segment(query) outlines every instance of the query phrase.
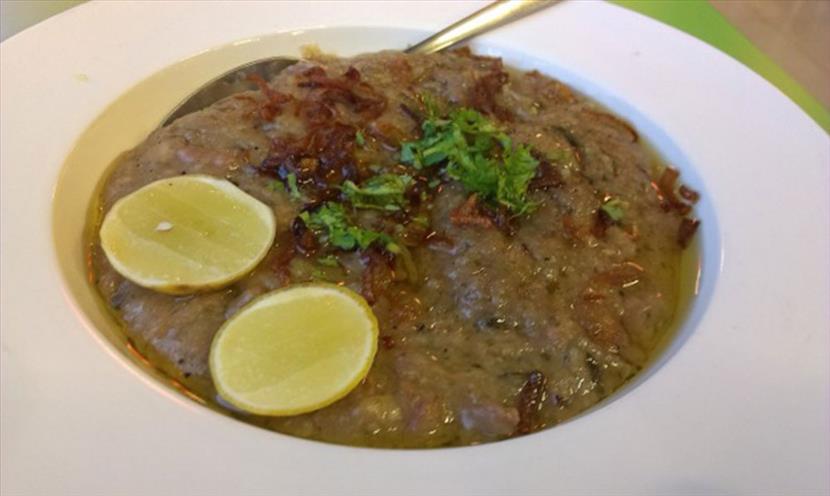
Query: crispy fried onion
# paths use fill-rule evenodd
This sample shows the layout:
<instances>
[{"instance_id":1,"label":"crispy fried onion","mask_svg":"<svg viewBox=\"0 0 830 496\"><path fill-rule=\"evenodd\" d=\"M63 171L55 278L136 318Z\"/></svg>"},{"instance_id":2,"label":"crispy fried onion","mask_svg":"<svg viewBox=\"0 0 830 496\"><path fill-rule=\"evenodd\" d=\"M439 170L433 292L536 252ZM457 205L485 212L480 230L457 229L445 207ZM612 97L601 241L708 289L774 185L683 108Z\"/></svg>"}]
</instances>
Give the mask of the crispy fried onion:
<instances>
[{"instance_id":1,"label":"crispy fried onion","mask_svg":"<svg viewBox=\"0 0 830 496\"><path fill-rule=\"evenodd\" d=\"M687 247L691 241L700 224L699 220L684 217L691 212L692 204L696 203L700 197L699 193L682 184L678 189L676 182L679 176L678 170L667 166L656 183L652 181L651 186L656 192L662 208L666 211L674 211L683 217L679 226L677 236L677 242L682 247ZM686 200L691 203L686 203L682 199Z\"/></svg>"},{"instance_id":2,"label":"crispy fried onion","mask_svg":"<svg viewBox=\"0 0 830 496\"><path fill-rule=\"evenodd\" d=\"M453 210L450 214L450 220L453 224L463 226L473 226L489 228L494 226L493 221L480 210L478 203L478 198L476 194L471 194L466 201Z\"/></svg>"},{"instance_id":3,"label":"crispy fried onion","mask_svg":"<svg viewBox=\"0 0 830 496\"><path fill-rule=\"evenodd\" d=\"M394 254L387 251L372 247L361 252L361 257L364 267L362 274L361 294L371 306L376 303L381 294L391 285L395 278L394 269Z\"/></svg>"},{"instance_id":4,"label":"crispy fried onion","mask_svg":"<svg viewBox=\"0 0 830 496\"><path fill-rule=\"evenodd\" d=\"M346 179L356 180L358 176L357 168L353 155L356 127L338 122L332 122L313 127L306 135L298 138L274 138L269 155L259 166L262 171L273 174L282 179L292 173L296 174L298 181L305 183L312 183L319 188L326 188L331 185L339 184Z\"/></svg>"},{"instance_id":5,"label":"crispy fried onion","mask_svg":"<svg viewBox=\"0 0 830 496\"><path fill-rule=\"evenodd\" d=\"M273 174L284 180L290 174L296 174L298 181L307 184L312 183L321 190L318 199L325 198L329 187L342 183L345 179L358 180L358 170L353 155L357 126L338 120L340 107L355 113L362 119L373 119L382 114L386 106L386 99L361 79L361 74L352 66L341 77L329 77L323 67L315 66L306 70L298 76L297 86L311 90L295 105L295 114L307 124L307 133L300 137L283 136L273 139L269 156L259 165L262 171ZM267 91L267 84L262 91Z\"/></svg>"},{"instance_id":6,"label":"crispy fried onion","mask_svg":"<svg viewBox=\"0 0 830 496\"><path fill-rule=\"evenodd\" d=\"M541 371L535 370L528 374L526 381L519 393L516 406L519 414L519 421L516 428L516 434L527 434L539 429L538 420L539 414L544 405L547 395L547 378Z\"/></svg>"},{"instance_id":7,"label":"crispy fried onion","mask_svg":"<svg viewBox=\"0 0 830 496\"><path fill-rule=\"evenodd\" d=\"M264 120L269 121L273 120L280 112L285 104L293 100L292 96L275 90L258 74L248 74L247 79L257 84L261 92L265 97L265 102L260 106L259 113L260 117Z\"/></svg>"},{"instance_id":8,"label":"crispy fried onion","mask_svg":"<svg viewBox=\"0 0 830 496\"><path fill-rule=\"evenodd\" d=\"M337 116L338 112L337 106L341 105L347 109L359 115L362 119L369 120L379 117L385 110L387 103L385 97L377 91L370 85L362 80L360 72L352 66L340 77L329 77L324 69L319 66L314 66L303 72L298 79L297 87L312 89L296 108L296 115L302 117L311 124L319 124Z\"/></svg>"}]
</instances>

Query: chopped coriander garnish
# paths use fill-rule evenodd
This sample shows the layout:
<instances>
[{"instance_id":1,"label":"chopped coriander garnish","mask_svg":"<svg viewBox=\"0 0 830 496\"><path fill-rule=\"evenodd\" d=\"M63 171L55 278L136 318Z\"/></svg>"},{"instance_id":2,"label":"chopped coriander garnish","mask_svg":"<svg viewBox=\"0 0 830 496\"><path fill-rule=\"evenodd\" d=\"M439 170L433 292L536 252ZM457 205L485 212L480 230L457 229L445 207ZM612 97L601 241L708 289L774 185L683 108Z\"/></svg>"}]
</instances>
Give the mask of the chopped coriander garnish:
<instances>
[{"instance_id":1,"label":"chopped coriander garnish","mask_svg":"<svg viewBox=\"0 0 830 496\"><path fill-rule=\"evenodd\" d=\"M360 147L365 146L365 138L362 132L358 130L355 135L355 140L357 144L357 145L362 146Z\"/></svg>"},{"instance_id":2,"label":"chopped coriander garnish","mask_svg":"<svg viewBox=\"0 0 830 496\"><path fill-rule=\"evenodd\" d=\"M549 161L554 162L570 162L574 160L573 152L569 149L563 148L558 148L558 149L550 151L546 153L546 157Z\"/></svg>"},{"instance_id":3,"label":"chopped coriander garnish","mask_svg":"<svg viewBox=\"0 0 830 496\"><path fill-rule=\"evenodd\" d=\"M364 229L352 224L346 213L345 209L340 203L327 202L314 212L301 212L300 217L308 227L314 231L321 239L342 250L365 249L375 242L380 242L388 249L396 245L390 236L384 233Z\"/></svg>"},{"instance_id":4,"label":"chopped coriander garnish","mask_svg":"<svg viewBox=\"0 0 830 496\"><path fill-rule=\"evenodd\" d=\"M441 184L441 180L440 178L436 178L434 179L433 179L428 182L428 186L431 188L434 188Z\"/></svg>"},{"instance_id":5,"label":"chopped coriander garnish","mask_svg":"<svg viewBox=\"0 0 830 496\"><path fill-rule=\"evenodd\" d=\"M467 191L477 194L486 201L504 206L516 215L528 213L536 206L527 199L527 188L536 171L539 162L532 156L528 147L523 145L513 145L511 138L494 123L478 112L467 108L462 108L451 112L447 118L438 118L431 109L430 116L422 124L423 137L418 141L402 143L400 161L420 169L444 162L443 171L445 175L460 182Z\"/></svg>"},{"instance_id":6,"label":"chopped coriander garnish","mask_svg":"<svg viewBox=\"0 0 830 496\"><path fill-rule=\"evenodd\" d=\"M348 180L342 184L342 191L347 200L351 202L356 208L367 208L388 211L398 211L406 204L404 193L412 181L412 177L407 175L381 174L372 177L365 181L359 186Z\"/></svg>"},{"instance_id":7,"label":"chopped coriander garnish","mask_svg":"<svg viewBox=\"0 0 830 496\"><path fill-rule=\"evenodd\" d=\"M295 173L290 173L286 176L286 180L288 187L289 192L291 199L298 200L302 198L302 194L300 192L298 188L297 182L297 178Z\"/></svg>"},{"instance_id":8,"label":"chopped coriander garnish","mask_svg":"<svg viewBox=\"0 0 830 496\"><path fill-rule=\"evenodd\" d=\"M318 280L328 280L328 278L327 274L323 271L319 269L312 269L311 274L312 278Z\"/></svg>"},{"instance_id":9,"label":"chopped coriander garnish","mask_svg":"<svg viewBox=\"0 0 830 496\"><path fill-rule=\"evenodd\" d=\"M424 227L428 227L429 225L429 218L425 215L419 215L412 218L412 222L419 225Z\"/></svg>"},{"instance_id":10,"label":"chopped coriander garnish","mask_svg":"<svg viewBox=\"0 0 830 496\"><path fill-rule=\"evenodd\" d=\"M439 113L439 102L436 97L429 93L420 93L420 98L423 103L427 113L428 118L433 118L438 117Z\"/></svg>"},{"instance_id":11,"label":"chopped coriander garnish","mask_svg":"<svg viewBox=\"0 0 830 496\"><path fill-rule=\"evenodd\" d=\"M273 180L268 182L267 187L272 191L278 192L281 191L285 191L285 187L283 183L278 180Z\"/></svg>"},{"instance_id":12,"label":"chopped coriander garnish","mask_svg":"<svg viewBox=\"0 0 830 496\"><path fill-rule=\"evenodd\" d=\"M618 199L610 199L605 201L600 208L607 214L609 218L615 222L621 221L624 215L624 209L623 202Z\"/></svg>"},{"instance_id":13,"label":"chopped coriander garnish","mask_svg":"<svg viewBox=\"0 0 830 496\"><path fill-rule=\"evenodd\" d=\"M322 265L329 267L338 267L339 263L336 256L330 254L326 256L317 258L317 262Z\"/></svg>"},{"instance_id":14,"label":"chopped coriander garnish","mask_svg":"<svg viewBox=\"0 0 830 496\"><path fill-rule=\"evenodd\" d=\"M386 249L391 253L399 257L402 262L410 282L417 283L419 277L417 267L409 250L404 245L400 245L393 242L386 245Z\"/></svg>"}]
</instances>

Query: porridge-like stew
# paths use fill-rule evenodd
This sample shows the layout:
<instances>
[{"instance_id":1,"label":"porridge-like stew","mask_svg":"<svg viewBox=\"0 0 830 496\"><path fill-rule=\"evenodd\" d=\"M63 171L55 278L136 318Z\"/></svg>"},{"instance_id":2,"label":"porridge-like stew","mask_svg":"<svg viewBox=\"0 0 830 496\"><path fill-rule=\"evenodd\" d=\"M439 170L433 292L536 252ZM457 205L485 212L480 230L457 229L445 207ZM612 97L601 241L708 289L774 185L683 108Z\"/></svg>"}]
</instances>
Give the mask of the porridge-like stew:
<instances>
[{"instance_id":1,"label":"porridge-like stew","mask_svg":"<svg viewBox=\"0 0 830 496\"><path fill-rule=\"evenodd\" d=\"M103 185L99 201L102 215L119 199L158 179L198 173L226 179L274 210L277 235L265 258L245 277L223 288L178 295L161 293L132 283L112 267L96 234L90 241L91 274L101 295L119 321L133 346L191 393L242 420L290 435L349 445L413 448L478 444L526 434L558 424L606 398L645 367L671 327L678 304L681 256L699 224L688 215L698 193L676 184L677 172L658 162L630 125L558 82L535 71L521 72L463 49L442 54L410 55L389 51L344 59L322 56L301 61L255 91L236 94L152 133L145 141L119 158ZM257 416L234 409L217 396L207 362L212 339L223 323L254 298L276 289L310 281L325 281L349 287L363 296L380 322L377 352L366 378L343 399L313 412L285 417Z\"/></svg>"}]
</instances>

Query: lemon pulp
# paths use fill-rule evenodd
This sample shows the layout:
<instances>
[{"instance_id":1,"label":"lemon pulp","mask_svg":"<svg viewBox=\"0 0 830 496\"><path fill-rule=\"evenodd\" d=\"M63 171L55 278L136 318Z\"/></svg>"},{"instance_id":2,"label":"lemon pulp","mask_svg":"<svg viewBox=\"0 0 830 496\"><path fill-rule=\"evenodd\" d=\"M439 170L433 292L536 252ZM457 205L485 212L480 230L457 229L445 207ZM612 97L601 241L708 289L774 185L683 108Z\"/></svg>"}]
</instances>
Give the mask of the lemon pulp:
<instances>
[{"instance_id":1,"label":"lemon pulp","mask_svg":"<svg viewBox=\"0 0 830 496\"><path fill-rule=\"evenodd\" d=\"M203 175L188 175L159 180L141 188L116 202L105 217L100 230L101 245L109 261L119 273L137 284L162 292L178 294L219 287L241 278L262 260L273 242L276 230L276 222L272 209L226 180Z\"/></svg>"},{"instance_id":2,"label":"lemon pulp","mask_svg":"<svg viewBox=\"0 0 830 496\"><path fill-rule=\"evenodd\" d=\"M233 405L248 412L265 415L292 415L312 411L328 405L348 394L367 374L377 349L378 326L376 318L363 298L349 289L329 284L308 284L275 291L257 298L225 323L214 338L210 352L210 371L219 394Z\"/></svg>"}]
</instances>

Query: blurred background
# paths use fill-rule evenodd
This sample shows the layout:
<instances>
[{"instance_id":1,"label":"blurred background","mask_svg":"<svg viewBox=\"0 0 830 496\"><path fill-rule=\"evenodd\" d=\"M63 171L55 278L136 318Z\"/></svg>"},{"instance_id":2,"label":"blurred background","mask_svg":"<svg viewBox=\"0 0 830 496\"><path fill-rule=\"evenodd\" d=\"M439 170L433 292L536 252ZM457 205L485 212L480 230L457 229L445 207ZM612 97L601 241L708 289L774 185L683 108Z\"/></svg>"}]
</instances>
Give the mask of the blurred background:
<instances>
[{"instance_id":1,"label":"blurred background","mask_svg":"<svg viewBox=\"0 0 830 496\"><path fill-rule=\"evenodd\" d=\"M830 0L711 0L710 2L724 17L811 93L826 107L830 107Z\"/></svg>"},{"instance_id":2,"label":"blurred background","mask_svg":"<svg viewBox=\"0 0 830 496\"><path fill-rule=\"evenodd\" d=\"M826 108L830 108L830 0L708 0L710 5L740 32L798 82ZM0 40L4 40L27 27L84 2L81 0L0 0ZM666 0L650 0L654 2L666 2Z\"/></svg>"}]
</instances>

